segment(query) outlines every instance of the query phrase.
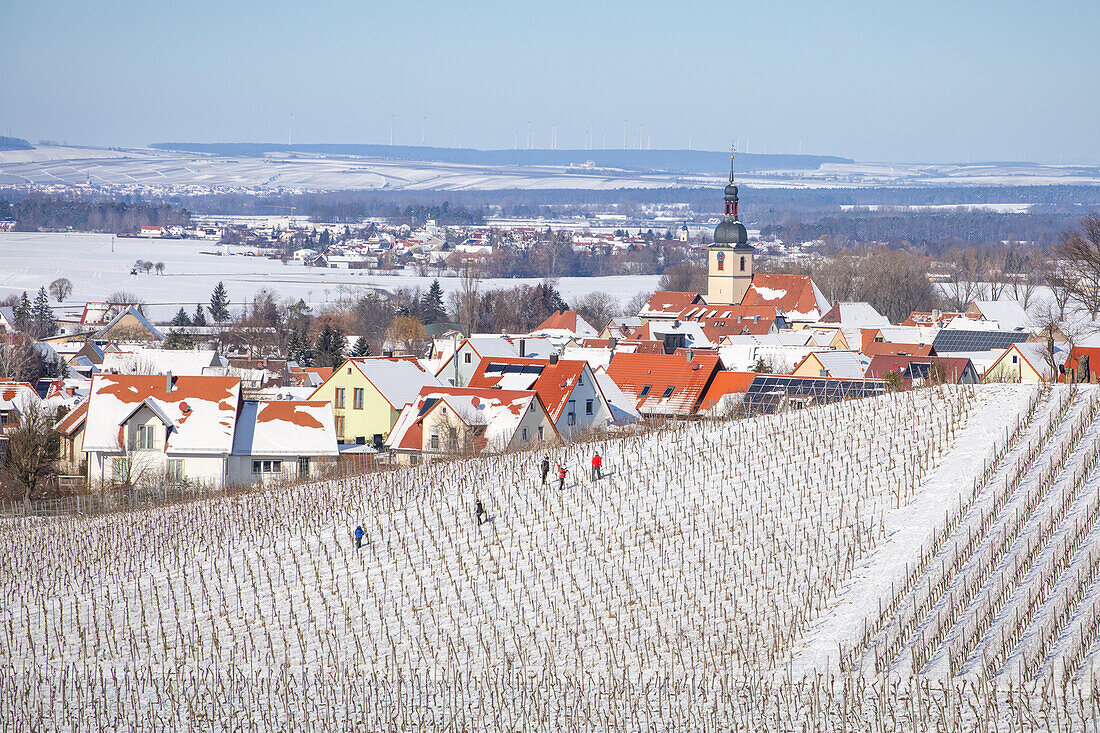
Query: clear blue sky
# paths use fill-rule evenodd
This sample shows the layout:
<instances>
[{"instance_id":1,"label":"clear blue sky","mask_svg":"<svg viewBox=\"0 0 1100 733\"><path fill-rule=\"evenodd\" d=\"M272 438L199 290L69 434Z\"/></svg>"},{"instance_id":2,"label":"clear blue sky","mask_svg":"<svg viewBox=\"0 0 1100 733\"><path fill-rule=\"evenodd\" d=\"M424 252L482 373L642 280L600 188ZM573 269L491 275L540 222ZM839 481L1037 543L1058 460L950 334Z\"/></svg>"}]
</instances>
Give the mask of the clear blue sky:
<instances>
[{"instance_id":1,"label":"clear blue sky","mask_svg":"<svg viewBox=\"0 0 1100 733\"><path fill-rule=\"evenodd\" d=\"M392 114L396 144L419 144L423 117L427 143L491 148L524 147L530 120L536 147L549 146L552 124L557 124L558 147L584 147L590 123L597 146L622 147L625 123L633 146L644 123L644 138L654 148L725 148L733 136L752 152L804 152L847 155L864 160L934 161L1100 159L1100 2L1093 0L1030 2L877 2L832 1L621 2L617 0L526 2L211 2L7 0L0 14L0 131L22 137L98 145L142 145L158 141L286 141L292 112L295 142L388 142Z\"/></svg>"}]
</instances>

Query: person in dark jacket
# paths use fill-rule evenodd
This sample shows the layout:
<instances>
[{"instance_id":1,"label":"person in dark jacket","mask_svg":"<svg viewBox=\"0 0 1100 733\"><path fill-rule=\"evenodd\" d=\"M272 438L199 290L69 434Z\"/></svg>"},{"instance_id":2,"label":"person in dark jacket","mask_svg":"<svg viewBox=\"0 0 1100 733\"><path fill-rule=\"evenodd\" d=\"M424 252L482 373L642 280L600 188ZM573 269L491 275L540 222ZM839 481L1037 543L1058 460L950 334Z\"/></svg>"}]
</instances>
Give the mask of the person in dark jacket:
<instances>
[{"instance_id":1,"label":"person in dark jacket","mask_svg":"<svg viewBox=\"0 0 1100 733\"><path fill-rule=\"evenodd\" d=\"M479 525L483 524L487 519L487 514L480 499L477 499L475 506L475 516Z\"/></svg>"},{"instance_id":2,"label":"person in dark jacket","mask_svg":"<svg viewBox=\"0 0 1100 733\"><path fill-rule=\"evenodd\" d=\"M550 469L550 464L549 457L545 456L540 465L541 469L542 485L546 485L547 481L548 474Z\"/></svg>"},{"instance_id":3,"label":"person in dark jacket","mask_svg":"<svg viewBox=\"0 0 1100 733\"><path fill-rule=\"evenodd\" d=\"M595 482L602 478L602 459L599 453L597 452L592 459L592 477Z\"/></svg>"},{"instance_id":4,"label":"person in dark jacket","mask_svg":"<svg viewBox=\"0 0 1100 733\"><path fill-rule=\"evenodd\" d=\"M362 541L365 533L361 525L356 527L354 534L356 545L356 549L360 549L362 545Z\"/></svg>"},{"instance_id":5,"label":"person in dark jacket","mask_svg":"<svg viewBox=\"0 0 1100 733\"><path fill-rule=\"evenodd\" d=\"M557 468L559 479L559 491L563 490L565 478L567 473L567 469L558 463Z\"/></svg>"}]
</instances>

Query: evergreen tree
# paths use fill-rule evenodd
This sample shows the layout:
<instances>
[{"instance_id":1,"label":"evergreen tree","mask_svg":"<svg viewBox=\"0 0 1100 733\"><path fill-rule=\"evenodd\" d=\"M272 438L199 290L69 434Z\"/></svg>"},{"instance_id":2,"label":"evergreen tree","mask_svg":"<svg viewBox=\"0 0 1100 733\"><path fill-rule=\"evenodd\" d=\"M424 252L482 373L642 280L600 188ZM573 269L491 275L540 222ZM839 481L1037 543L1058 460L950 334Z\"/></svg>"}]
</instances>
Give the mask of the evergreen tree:
<instances>
[{"instance_id":1,"label":"evergreen tree","mask_svg":"<svg viewBox=\"0 0 1100 733\"><path fill-rule=\"evenodd\" d=\"M210 313L213 320L217 323L223 323L229 320L230 316L228 308L229 301L226 289L223 282L219 281L212 293L210 299Z\"/></svg>"},{"instance_id":2,"label":"evergreen tree","mask_svg":"<svg viewBox=\"0 0 1100 733\"><path fill-rule=\"evenodd\" d=\"M21 298L13 307L13 312L14 326L21 331L27 331L30 327L32 311L27 292L23 291Z\"/></svg>"},{"instance_id":3,"label":"evergreen tree","mask_svg":"<svg viewBox=\"0 0 1100 733\"><path fill-rule=\"evenodd\" d=\"M296 330L291 335L287 344L287 360L296 362L301 366L313 366L313 351L308 341L302 332Z\"/></svg>"},{"instance_id":4,"label":"evergreen tree","mask_svg":"<svg viewBox=\"0 0 1100 733\"><path fill-rule=\"evenodd\" d=\"M46 338L56 334L57 328L47 292L43 285L39 291L35 299L31 315L30 330L36 338Z\"/></svg>"},{"instance_id":5,"label":"evergreen tree","mask_svg":"<svg viewBox=\"0 0 1100 733\"><path fill-rule=\"evenodd\" d=\"M188 326L192 325L192 321L189 315L185 311L183 307L181 307L173 319L171 323L172 326Z\"/></svg>"},{"instance_id":6,"label":"evergreen tree","mask_svg":"<svg viewBox=\"0 0 1100 733\"><path fill-rule=\"evenodd\" d=\"M191 320L193 326L206 326L207 323L204 310L202 304L197 304L195 313Z\"/></svg>"},{"instance_id":7,"label":"evergreen tree","mask_svg":"<svg viewBox=\"0 0 1100 733\"><path fill-rule=\"evenodd\" d=\"M320 366L335 368L344 360L344 353L347 347L347 341L345 335L340 329L326 324L320 333L315 346L317 361Z\"/></svg>"},{"instance_id":8,"label":"evergreen tree","mask_svg":"<svg viewBox=\"0 0 1100 733\"><path fill-rule=\"evenodd\" d=\"M356 341L350 356L358 358L367 357L371 356L371 351L369 345L364 337L360 336Z\"/></svg>"},{"instance_id":9,"label":"evergreen tree","mask_svg":"<svg viewBox=\"0 0 1100 733\"><path fill-rule=\"evenodd\" d=\"M420 310L422 317L424 323L429 324L442 322L446 320L447 316L443 301L443 290L437 278L432 283L429 289L423 296Z\"/></svg>"},{"instance_id":10,"label":"evergreen tree","mask_svg":"<svg viewBox=\"0 0 1100 733\"><path fill-rule=\"evenodd\" d=\"M179 328L172 328L168 333L163 344L163 349L184 350L194 348L194 339Z\"/></svg>"}]
</instances>

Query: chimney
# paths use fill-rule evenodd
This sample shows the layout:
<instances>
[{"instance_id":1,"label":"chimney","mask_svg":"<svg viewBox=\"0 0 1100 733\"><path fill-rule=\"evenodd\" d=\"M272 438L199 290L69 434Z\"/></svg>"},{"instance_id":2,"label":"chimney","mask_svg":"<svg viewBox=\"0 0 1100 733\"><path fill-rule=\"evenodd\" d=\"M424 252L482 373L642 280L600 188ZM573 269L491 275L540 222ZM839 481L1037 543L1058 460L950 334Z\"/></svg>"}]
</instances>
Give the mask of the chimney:
<instances>
[{"instance_id":1,"label":"chimney","mask_svg":"<svg viewBox=\"0 0 1100 733\"><path fill-rule=\"evenodd\" d=\"M383 352L383 356L386 358L391 358L393 355L393 350L391 349L384 349Z\"/></svg>"},{"instance_id":2,"label":"chimney","mask_svg":"<svg viewBox=\"0 0 1100 733\"><path fill-rule=\"evenodd\" d=\"M525 358L526 356L525 340L521 337L519 340L519 358Z\"/></svg>"},{"instance_id":3,"label":"chimney","mask_svg":"<svg viewBox=\"0 0 1100 733\"><path fill-rule=\"evenodd\" d=\"M557 364L559 360L559 356L555 353L556 354L551 354L549 357L549 363L553 365L553 364Z\"/></svg>"},{"instance_id":4,"label":"chimney","mask_svg":"<svg viewBox=\"0 0 1100 733\"><path fill-rule=\"evenodd\" d=\"M166 376L166 393L172 392L174 379L171 371L168 371L165 376Z\"/></svg>"},{"instance_id":5,"label":"chimney","mask_svg":"<svg viewBox=\"0 0 1100 733\"><path fill-rule=\"evenodd\" d=\"M616 337L610 337L608 341L608 345L610 350L614 352L617 346L618 340Z\"/></svg>"},{"instance_id":6,"label":"chimney","mask_svg":"<svg viewBox=\"0 0 1100 733\"><path fill-rule=\"evenodd\" d=\"M934 322L939 320L943 314L937 309L932 309L932 319Z\"/></svg>"}]
</instances>

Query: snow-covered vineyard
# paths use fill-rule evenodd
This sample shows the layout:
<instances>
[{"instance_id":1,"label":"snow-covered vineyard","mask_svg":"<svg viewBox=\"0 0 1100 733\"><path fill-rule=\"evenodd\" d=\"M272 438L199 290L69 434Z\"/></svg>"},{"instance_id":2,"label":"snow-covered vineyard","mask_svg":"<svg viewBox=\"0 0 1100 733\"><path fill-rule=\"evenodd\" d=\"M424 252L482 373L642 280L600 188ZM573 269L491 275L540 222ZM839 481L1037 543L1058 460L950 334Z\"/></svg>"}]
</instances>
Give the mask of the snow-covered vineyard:
<instances>
[{"instance_id":1,"label":"snow-covered vineyard","mask_svg":"<svg viewBox=\"0 0 1100 733\"><path fill-rule=\"evenodd\" d=\"M3 729L277 729L828 730L1093 728L1092 677L1100 618L1100 539L1095 530L1100 500L1100 395L1096 387L985 386L924 389L738 421L682 423L641 435L554 449L549 457L571 467L564 488L541 485L536 466L542 454L518 453L458 461L115 516L11 524L0 528L0 720ZM593 482L585 469L597 449L609 475ZM361 522L369 542L357 551L349 530ZM471 509L480 498L492 520L479 526Z\"/></svg>"}]
</instances>

